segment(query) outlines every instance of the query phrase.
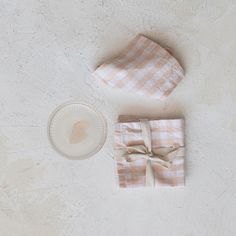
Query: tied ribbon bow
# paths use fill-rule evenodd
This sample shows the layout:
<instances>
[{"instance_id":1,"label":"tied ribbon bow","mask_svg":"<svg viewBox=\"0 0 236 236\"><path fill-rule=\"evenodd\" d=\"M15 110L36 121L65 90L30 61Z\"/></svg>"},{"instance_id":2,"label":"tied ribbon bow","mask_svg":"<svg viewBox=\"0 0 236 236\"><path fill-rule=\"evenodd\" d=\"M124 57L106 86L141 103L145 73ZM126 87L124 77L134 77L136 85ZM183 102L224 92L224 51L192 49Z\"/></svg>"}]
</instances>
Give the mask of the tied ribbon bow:
<instances>
[{"instance_id":1,"label":"tied ribbon bow","mask_svg":"<svg viewBox=\"0 0 236 236\"><path fill-rule=\"evenodd\" d=\"M155 180L152 166L152 162L153 162L165 168L170 168L173 159L178 153L180 149L180 145L178 144L174 145L170 151L169 151L165 154L158 153L156 150L152 150L151 139L151 133L149 121L145 119L141 119L140 122L142 131L142 135L144 140L144 145L140 145L128 146L126 156L125 154L126 161L130 162L139 159L139 158L148 160L147 161L146 168L146 186L154 186L154 182Z\"/></svg>"}]
</instances>

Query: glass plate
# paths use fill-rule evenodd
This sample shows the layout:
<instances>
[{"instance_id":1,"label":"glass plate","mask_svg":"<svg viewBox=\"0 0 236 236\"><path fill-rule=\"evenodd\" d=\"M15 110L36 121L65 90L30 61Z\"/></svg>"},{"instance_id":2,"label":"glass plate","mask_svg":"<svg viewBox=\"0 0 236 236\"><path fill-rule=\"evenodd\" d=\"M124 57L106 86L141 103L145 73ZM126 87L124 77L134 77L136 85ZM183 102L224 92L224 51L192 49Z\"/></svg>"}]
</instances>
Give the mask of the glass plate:
<instances>
[{"instance_id":1,"label":"glass plate","mask_svg":"<svg viewBox=\"0 0 236 236\"><path fill-rule=\"evenodd\" d=\"M49 139L54 149L64 156L73 159L84 159L89 157L93 155L99 151L104 144L106 139L107 131L107 127L106 122L102 114L89 105L81 103L68 103L60 106L54 111L50 118L48 128L48 133Z\"/></svg>"}]
</instances>

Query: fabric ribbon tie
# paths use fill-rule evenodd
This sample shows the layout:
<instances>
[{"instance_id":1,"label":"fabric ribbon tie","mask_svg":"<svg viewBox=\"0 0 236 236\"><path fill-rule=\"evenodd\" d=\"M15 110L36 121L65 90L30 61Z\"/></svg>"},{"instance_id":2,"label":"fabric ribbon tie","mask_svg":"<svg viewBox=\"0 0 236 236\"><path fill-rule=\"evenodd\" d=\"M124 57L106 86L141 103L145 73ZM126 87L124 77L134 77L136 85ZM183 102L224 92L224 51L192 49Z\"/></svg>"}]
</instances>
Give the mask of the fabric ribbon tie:
<instances>
[{"instance_id":1,"label":"fabric ribbon tie","mask_svg":"<svg viewBox=\"0 0 236 236\"><path fill-rule=\"evenodd\" d=\"M173 158L178 154L180 148L180 144L173 145L169 151L170 148L166 148L169 150L164 154L160 153L156 150L152 150L151 139L151 133L149 121L145 119L140 120L140 121L143 139L144 139L144 144L146 145L140 145L128 146L126 150L127 152L125 156L127 162L128 161L129 162L134 161L138 159L143 159L147 160L146 169L146 186L154 186L155 184L155 179L153 171L152 164L153 162L165 168L170 168L172 163ZM164 150L166 149L165 147Z\"/></svg>"}]
</instances>

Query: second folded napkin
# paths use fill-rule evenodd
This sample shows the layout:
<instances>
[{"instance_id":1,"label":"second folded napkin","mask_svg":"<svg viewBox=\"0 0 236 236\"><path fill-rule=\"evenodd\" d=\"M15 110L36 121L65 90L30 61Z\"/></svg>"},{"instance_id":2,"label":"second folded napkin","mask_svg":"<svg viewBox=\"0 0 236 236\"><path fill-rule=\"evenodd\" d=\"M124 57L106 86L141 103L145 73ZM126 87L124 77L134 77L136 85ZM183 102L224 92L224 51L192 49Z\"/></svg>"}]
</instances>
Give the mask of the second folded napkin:
<instances>
[{"instance_id":1,"label":"second folded napkin","mask_svg":"<svg viewBox=\"0 0 236 236\"><path fill-rule=\"evenodd\" d=\"M180 186L184 185L184 120L180 119L153 120L143 119L137 119L133 120L129 118L129 121L124 120L117 122L115 129L115 156L119 186L126 188L144 186L153 186L157 187L162 186Z\"/></svg>"},{"instance_id":2,"label":"second folded napkin","mask_svg":"<svg viewBox=\"0 0 236 236\"><path fill-rule=\"evenodd\" d=\"M151 97L159 99L163 99L169 95L177 85L184 77L184 73L183 69L175 58L165 49L153 41L142 35L138 35L130 44L119 56L108 61L97 68L93 74L95 77L113 88L118 88L128 92Z\"/></svg>"}]
</instances>

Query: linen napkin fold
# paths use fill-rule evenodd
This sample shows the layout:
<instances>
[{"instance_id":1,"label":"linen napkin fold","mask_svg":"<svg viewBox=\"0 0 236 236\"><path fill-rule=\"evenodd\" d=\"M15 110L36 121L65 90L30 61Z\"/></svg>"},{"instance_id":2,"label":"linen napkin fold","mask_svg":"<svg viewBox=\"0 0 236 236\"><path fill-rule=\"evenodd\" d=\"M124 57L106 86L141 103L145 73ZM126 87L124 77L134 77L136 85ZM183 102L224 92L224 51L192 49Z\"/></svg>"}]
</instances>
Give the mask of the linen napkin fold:
<instances>
[{"instance_id":1,"label":"linen napkin fold","mask_svg":"<svg viewBox=\"0 0 236 236\"><path fill-rule=\"evenodd\" d=\"M177 85L184 77L184 71L176 59L165 49L153 41L142 35L138 35L119 56L104 63L95 70L93 74L95 78L105 83L110 87L124 90L128 92L151 97L159 99L163 99L169 95Z\"/></svg>"},{"instance_id":2,"label":"linen napkin fold","mask_svg":"<svg viewBox=\"0 0 236 236\"><path fill-rule=\"evenodd\" d=\"M127 188L151 186L155 187L164 186L184 186L184 119L173 119L159 120L137 119L137 117L121 117L115 127L115 160L119 186L123 188Z\"/></svg>"}]
</instances>

